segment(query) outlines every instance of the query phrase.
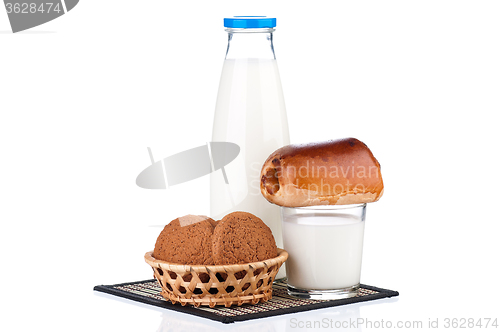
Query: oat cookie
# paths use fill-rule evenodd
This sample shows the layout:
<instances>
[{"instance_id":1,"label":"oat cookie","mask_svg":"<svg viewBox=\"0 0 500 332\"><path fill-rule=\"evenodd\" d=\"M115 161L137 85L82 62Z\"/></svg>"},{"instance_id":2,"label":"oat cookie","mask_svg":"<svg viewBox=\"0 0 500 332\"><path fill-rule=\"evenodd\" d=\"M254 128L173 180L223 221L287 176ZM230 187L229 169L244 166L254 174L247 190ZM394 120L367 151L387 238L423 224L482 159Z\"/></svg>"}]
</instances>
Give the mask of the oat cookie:
<instances>
[{"instance_id":1,"label":"oat cookie","mask_svg":"<svg viewBox=\"0 0 500 332\"><path fill-rule=\"evenodd\" d=\"M214 220L205 216L188 215L176 219L167 224L162 231L156 241L153 257L157 259L172 263L195 265L213 265L212 248L212 236L214 228L213 224Z\"/></svg>"},{"instance_id":2,"label":"oat cookie","mask_svg":"<svg viewBox=\"0 0 500 332\"><path fill-rule=\"evenodd\" d=\"M250 213L244 212L233 212L221 219L214 230L212 244L213 261L215 265L226 264L239 264L255 262L277 257L277 249L275 240L270 229L261 219Z\"/></svg>"}]
</instances>

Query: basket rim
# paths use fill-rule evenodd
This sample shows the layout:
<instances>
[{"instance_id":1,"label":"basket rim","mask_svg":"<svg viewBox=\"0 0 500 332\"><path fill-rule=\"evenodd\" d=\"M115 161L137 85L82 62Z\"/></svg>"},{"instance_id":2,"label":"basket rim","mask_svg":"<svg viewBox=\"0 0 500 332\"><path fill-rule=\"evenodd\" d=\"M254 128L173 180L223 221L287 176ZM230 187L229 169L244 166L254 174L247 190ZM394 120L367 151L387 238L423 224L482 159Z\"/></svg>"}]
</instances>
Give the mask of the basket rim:
<instances>
[{"instance_id":1,"label":"basket rim","mask_svg":"<svg viewBox=\"0 0 500 332\"><path fill-rule=\"evenodd\" d=\"M277 257L268 259L263 261L240 264L216 265L191 265L172 263L156 259L152 255L153 251L147 252L144 257L146 262L154 268L160 268L174 272L201 272L199 273L207 272L207 270L215 272L226 272L229 270L242 270L250 268L257 269L267 266L272 266L284 263L288 258L288 252L281 248L277 248L278 255Z\"/></svg>"}]
</instances>

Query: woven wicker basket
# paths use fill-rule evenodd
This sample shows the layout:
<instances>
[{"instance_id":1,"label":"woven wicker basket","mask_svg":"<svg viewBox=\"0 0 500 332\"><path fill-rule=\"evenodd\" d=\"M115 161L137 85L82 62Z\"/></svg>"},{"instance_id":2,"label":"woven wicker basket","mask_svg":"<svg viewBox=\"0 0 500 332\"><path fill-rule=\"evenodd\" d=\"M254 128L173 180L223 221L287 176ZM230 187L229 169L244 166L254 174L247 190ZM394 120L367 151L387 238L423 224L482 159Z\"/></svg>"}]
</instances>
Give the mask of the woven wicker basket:
<instances>
[{"instance_id":1,"label":"woven wicker basket","mask_svg":"<svg viewBox=\"0 0 500 332\"><path fill-rule=\"evenodd\" d=\"M152 255L153 251L145 253L145 260L153 269L155 278L159 281L162 289L161 295L167 300L174 304L178 302L182 305L191 304L197 307L201 305L207 305L213 308L216 305L223 305L227 307L249 303L255 304L259 302L264 302L270 299L272 295L272 284L279 269L289 256L285 250L278 248L278 257L263 261L245 264L225 265L215 265L211 266L174 264L155 259Z\"/></svg>"}]
</instances>

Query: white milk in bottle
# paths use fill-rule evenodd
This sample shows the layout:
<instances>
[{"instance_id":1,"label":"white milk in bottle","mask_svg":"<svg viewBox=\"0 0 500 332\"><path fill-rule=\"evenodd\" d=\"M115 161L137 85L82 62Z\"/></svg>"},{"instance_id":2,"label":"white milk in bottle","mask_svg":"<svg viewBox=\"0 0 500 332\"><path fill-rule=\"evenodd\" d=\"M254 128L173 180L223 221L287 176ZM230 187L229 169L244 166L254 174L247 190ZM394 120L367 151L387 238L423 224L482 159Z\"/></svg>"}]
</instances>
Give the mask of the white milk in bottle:
<instances>
[{"instance_id":1,"label":"white milk in bottle","mask_svg":"<svg viewBox=\"0 0 500 332\"><path fill-rule=\"evenodd\" d=\"M228 34L228 47L221 76L214 119L212 141L236 143L241 149L237 158L226 166L223 172L215 172L211 173L210 196L211 217L217 220L230 212L241 211L252 213L261 219L271 228L278 247L283 249L280 208L266 201L260 193L260 171L264 162L270 154L280 147L289 144L289 133L281 83L274 52L272 40L276 19L264 17L236 17L223 20ZM281 268L276 278L285 277L285 269Z\"/></svg>"}]
</instances>

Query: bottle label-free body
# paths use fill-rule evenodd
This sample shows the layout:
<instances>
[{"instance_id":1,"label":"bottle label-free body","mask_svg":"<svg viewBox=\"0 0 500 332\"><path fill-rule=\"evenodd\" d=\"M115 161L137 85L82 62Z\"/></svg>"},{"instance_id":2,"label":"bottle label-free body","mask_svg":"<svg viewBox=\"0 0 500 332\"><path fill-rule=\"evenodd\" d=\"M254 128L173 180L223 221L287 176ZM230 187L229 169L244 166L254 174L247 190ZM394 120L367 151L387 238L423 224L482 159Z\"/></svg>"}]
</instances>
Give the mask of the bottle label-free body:
<instances>
[{"instance_id":1,"label":"bottle label-free body","mask_svg":"<svg viewBox=\"0 0 500 332\"><path fill-rule=\"evenodd\" d=\"M275 238L277 245L282 248L282 240L280 210L278 206L271 204L264 199L260 192L260 173L262 166L269 155L277 149L289 143L288 127L282 89L276 59L253 59L227 59L224 64L219 88L214 123L212 141L229 142L237 144L240 148L240 152L237 158L225 167L228 183L225 182L222 172L215 172L211 174L211 217L218 220L228 213L235 211L243 211L252 213L264 221L271 229Z\"/></svg>"}]
</instances>

